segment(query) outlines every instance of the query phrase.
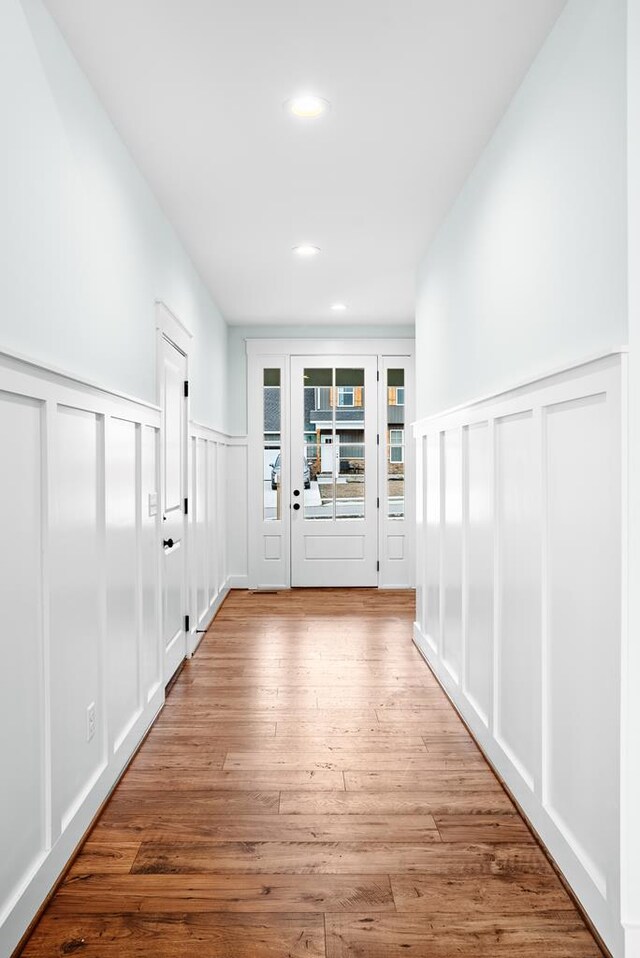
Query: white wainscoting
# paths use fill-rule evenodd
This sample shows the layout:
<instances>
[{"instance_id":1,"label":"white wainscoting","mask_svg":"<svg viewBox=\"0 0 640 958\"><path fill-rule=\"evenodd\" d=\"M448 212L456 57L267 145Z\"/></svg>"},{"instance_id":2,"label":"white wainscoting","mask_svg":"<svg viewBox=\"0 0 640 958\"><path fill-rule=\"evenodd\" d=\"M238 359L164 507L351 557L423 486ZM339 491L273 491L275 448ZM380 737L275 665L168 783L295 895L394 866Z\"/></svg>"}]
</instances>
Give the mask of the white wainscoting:
<instances>
[{"instance_id":1,"label":"white wainscoting","mask_svg":"<svg viewBox=\"0 0 640 958\"><path fill-rule=\"evenodd\" d=\"M0 958L10 955L163 704L160 569L161 515L150 516L149 493L160 493L159 461L161 417L158 407L100 389L22 359L0 354L0 495L4 544L0 557L0 631L2 650L0 673ZM190 438L189 612L192 625L191 651L228 590L231 569L239 586L246 564L246 442L192 424ZM95 709L95 732L88 741L88 709Z\"/></svg>"},{"instance_id":2,"label":"white wainscoting","mask_svg":"<svg viewBox=\"0 0 640 958\"><path fill-rule=\"evenodd\" d=\"M0 670L0 730L2 766L0 801L0 955L9 955L12 951L163 702L159 621L159 517L149 517L148 494L157 491L160 414L158 408L92 387L14 358L0 355L0 500L2 504L4 546L0 558L0 630L2 637L2 666ZM95 713L95 729L89 739L89 709Z\"/></svg>"},{"instance_id":3,"label":"white wainscoting","mask_svg":"<svg viewBox=\"0 0 640 958\"><path fill-rule=\"evenodd\" d=\"M191 423L189 433L189 486L190 626L189 649L191 653L196 649L202 636L230 588L246 587L246 440L232 437L196 423Z\"/></svg>"},{"instance_id":4,"label":"white wainscoting","mask_svg":"<svg viewBox=\"0 0 640 958\"><path fill-rule=\"evenodd\" d=\"M229 588L245 589L249 587L249 576L248 571L249 559L248 492L248 436L243 436L229 437L227 451L227 540L228 584Z\"/></svg>"},{"instance_id":5,"label":"white wainscoting","mask_svg":"<svg viewBox=\"0 0 640 958\"><path fill-rule=\"evenodd\" d=\"M620 896L620 674L625 622L625 580L626 356L617 352L514 390L415 424L418 465L418 590L415 641L484 750L545 843L613 954L622 955Z\"/></svg>"}]
</instances>

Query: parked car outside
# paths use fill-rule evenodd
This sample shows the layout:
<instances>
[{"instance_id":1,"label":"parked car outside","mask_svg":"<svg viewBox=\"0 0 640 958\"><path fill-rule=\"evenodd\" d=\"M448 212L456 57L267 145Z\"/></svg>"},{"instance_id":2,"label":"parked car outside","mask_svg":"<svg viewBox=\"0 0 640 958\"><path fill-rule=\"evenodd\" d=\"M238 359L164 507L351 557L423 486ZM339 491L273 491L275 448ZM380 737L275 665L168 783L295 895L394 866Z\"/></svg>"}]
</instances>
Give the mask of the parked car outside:
<instances>
[{"instance_id":1,"label":"parked car outside","mask_svg":"<svg viewBox=\"0 0 640 958\"><path fill-rule=\"evenodd\" d=\"M280 482L281 464L281 454L278 454L275 461L270 464L271 472L271 489L276 491ZM311 481L311 471L309 463L305 456L303 459L303 471L304 489L310 489Z\"/></svg>"}]
</instances>

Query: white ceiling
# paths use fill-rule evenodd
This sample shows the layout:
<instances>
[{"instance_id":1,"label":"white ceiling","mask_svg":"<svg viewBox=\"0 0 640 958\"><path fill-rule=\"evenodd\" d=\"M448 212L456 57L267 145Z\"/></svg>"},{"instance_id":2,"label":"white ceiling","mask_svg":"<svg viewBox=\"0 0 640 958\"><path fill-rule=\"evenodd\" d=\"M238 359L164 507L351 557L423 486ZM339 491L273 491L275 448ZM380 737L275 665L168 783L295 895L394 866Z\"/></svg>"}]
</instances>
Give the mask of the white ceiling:
<instances>
[{"instance_id":1,"label":"white ceiling","mask_svg":"<svg viewBox=\"0 0 640 958\"><path fill-rule=\"evenodd\" d=\"M174 224L229 323L412 323L416 266L566 0L167 0L45 0L120 132ZM299 92L313 92L330 100L333 110L318 122L297 120L283 110L283 100ZM301 241L321 246L323 254L310 261L297 260L290 249ZM349 304L349 312L336 314L328 308L337 299Z\"/></svg>"}]
</instances>

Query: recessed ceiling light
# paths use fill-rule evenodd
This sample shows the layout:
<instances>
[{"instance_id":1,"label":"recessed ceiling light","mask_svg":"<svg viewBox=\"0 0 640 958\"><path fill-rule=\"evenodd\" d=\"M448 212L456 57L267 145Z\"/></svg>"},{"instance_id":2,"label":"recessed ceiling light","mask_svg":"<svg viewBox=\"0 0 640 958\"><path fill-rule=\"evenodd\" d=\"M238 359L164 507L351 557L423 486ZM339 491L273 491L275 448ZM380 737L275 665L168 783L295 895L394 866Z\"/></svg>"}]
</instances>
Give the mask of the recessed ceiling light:
<instances>
[{"instance_id":1,"label":"recessed ceiling light","mask_svg":"<svg viewBox=\"0 0 640 958\"><path fill-rule=\"evenodd\" d=\"M307 119L314 119L319 117L326 113L330 108L330 104L326 99L313 95L305 95L294 96L285 102L285 107L296 117Z\"/></svg>"},{"instance_id":2,"label":"recessed ceiling light","mask_svg":"<svg viewBox=\"0 0 640 958\"><path fill-rule=\"evenodd\" d=\"M346 304L341 302L336 302L331 305L331 310L336 311L345 311L347 308Z\"/></svg>"},{"instance_id":3,"label":"recessed ceiling light","mask_svg":"<svg viewBox=\"0 0 640 958\"><path fill-rule=\"evenodd\" d=\"M303 244L293 247L293 252L298 256L304 258L309 258L317 255L321 251L319 247L308 244Z\"/></svg>"}]
</instances>

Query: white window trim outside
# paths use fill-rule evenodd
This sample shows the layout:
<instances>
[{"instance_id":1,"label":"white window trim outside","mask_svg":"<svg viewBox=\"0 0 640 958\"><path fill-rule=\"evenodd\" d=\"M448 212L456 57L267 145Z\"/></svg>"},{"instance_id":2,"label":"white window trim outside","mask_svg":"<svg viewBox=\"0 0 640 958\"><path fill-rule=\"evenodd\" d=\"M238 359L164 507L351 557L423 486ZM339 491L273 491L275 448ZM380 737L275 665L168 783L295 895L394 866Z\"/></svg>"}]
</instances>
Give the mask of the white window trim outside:
<instances>
[{"instance_id":1,"label":"white window trim outside","mask_svg":"<svg viewBox=\"0 0 640 958\"><path fill-rule=\"evenodd\" d=\"M355 387L351 386L337 386L338 394L338 402L337 404L339 408L355 408ZM352 402L345 402L345 390L350 391Z\"/></svg>"},{"instance_id":2,"label":"white window trim outside","mask_svg":"<svg viewBox=\"0 0 640 958\"><path fill-rule=\"evenodd\" d=\"M389 429L389 462L395 464L404 464L404 429L396 428ZM401 458L394 458L394 454L399 452ZM399 435L401 439L394 438L394 434Z\"/></svg>"}]
</instances>

